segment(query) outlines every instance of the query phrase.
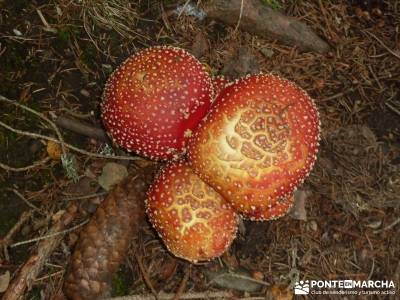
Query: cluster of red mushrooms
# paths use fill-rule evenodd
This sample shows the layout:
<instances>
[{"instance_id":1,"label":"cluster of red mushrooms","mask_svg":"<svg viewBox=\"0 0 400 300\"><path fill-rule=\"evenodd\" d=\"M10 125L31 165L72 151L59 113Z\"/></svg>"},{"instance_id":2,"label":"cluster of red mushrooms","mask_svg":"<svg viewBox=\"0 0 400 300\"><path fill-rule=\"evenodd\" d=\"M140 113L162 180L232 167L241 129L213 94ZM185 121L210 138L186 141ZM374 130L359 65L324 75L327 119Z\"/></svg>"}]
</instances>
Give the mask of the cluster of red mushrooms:
<instances>
[{"instance_id":1,"label":"cluster of red mushrooms","mask_svg":"<svg viewBox=\"0 0 400 300\"><path fill-rule=\"evenodd\" d=\"M104 125L113 141L127 150L149 159L169 162L159 173L148 193L146 204L148 218L169 250L176 256L194 262L209 260L225 252L236 236L239 216L252 220L263 221L276 219L286 214L294 202L293 193L309 174L315 162L319 144L320 122L315 104L306 92L293 83L274 75L266 74L250 75L230 83L222 77L212 78L198 60L183 49L163 46L145 49L130 57L111 75L106 85L101 108Z\"/></svg>"}]
</instances>

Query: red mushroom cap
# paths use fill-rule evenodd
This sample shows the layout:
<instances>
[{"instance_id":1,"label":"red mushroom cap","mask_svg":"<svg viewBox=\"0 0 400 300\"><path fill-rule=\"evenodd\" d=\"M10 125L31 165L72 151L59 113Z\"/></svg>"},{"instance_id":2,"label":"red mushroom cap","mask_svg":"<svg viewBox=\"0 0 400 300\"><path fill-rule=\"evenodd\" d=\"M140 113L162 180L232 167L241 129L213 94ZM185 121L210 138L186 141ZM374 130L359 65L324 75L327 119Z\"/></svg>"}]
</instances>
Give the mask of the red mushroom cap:
<instances>
[{"instance_id":1,"label":"red mushroom cap","mask_svg":"<svg viewBox=\"0 0 400 300\"><path fill-rule=\"evenodd\" d=\"M176 256L193 262L209 260L223 254L235 238L238 224L238 217L234 211L215 190L202 181L190 168L186 162L179 161L171 164L163 169L149 190L146 205L147 213L151 222L170 251Z\"/></svg>"},{"instance_id":2,"label":"red mushroom cap","mask_svg":"<svg viewBox=\"0 0 400 300\"><path fill-rule=\"evenodd\" d=\"M279 217L282 213L288 209L291 195L297 186L303 182L310 172L315 162L319 143L320 124L316 106L306 92L291 82L272 75L252 75L241 79L225 88L219 95L209 113L196 131L188 147L189 160L194 171L232 204L236 210L252 220L267 220Z\"/></svg>"},{"instance_id":3,"label":"red mushroom cap","mask_svg":"<svg viewBox=\"0 0 400 300\"><path fill-rule=\"evenodd\" d=\"M222 75L219 75L212 78L212 82L215 98L219 95L219 94L225 87L231 83L229 80Z\"/></svg>"},{"instance_id":4,"label":"red mushroom cap","mask_svg":"<svg viewBox=\"0 0 400 300\"><path fill-rule=\"evenodd\" d=\"M207 112L212 101L212 86L210 77L200 62L194 57L182 49L164 46L145 49L130 57L110 76L104 90L102 106L102 116L105 127L113 140L127 150L151 159L163 160L175 157L185 150L186 143L192 132Z\"/></svg>"}]
</instances>

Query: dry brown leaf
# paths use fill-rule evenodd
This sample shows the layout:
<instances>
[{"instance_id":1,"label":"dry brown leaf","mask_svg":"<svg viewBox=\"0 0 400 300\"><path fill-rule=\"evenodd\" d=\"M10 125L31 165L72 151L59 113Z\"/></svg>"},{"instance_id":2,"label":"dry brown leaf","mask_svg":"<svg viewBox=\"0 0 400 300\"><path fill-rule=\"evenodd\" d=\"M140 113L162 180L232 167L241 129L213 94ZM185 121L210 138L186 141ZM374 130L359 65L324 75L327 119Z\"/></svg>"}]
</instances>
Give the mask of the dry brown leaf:
<instances>
[{"instance_id":1,"label":"dry brown leaf","mask_svg":"<svg viewBox=\"0 0 400 300\"><path fill-rule=\"evenodd\" d=\"M10 281L10 272L8 271L7 270L4 274L0 275L0 293L2 293L6 291L9 285Z\"/></svg>"},{"instance_id":2,"label":"dry brown leaf","mask_svg":"<svg viewBox=\"0 0 400 300\"><path fill-rule=\"evenodd\" d=\"M61 159L61 155L62 153L61 148L59 144L52 141L48 141L47 146L47 152L50 157L54 160L59 160Z\"/></svg>"}]
</instances>

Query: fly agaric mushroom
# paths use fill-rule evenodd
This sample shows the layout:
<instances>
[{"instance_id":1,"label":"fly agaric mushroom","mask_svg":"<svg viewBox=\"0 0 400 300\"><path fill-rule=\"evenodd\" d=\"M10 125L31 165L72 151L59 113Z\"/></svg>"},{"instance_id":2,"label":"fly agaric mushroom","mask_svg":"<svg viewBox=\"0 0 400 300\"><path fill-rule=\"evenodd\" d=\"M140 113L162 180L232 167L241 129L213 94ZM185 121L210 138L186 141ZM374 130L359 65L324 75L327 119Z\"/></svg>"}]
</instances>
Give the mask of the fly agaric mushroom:
<instances>
[{"instance_id":1,"label":"fly agaric mushroom","mask_svg":"<svg viewBox=\"0 0 400 300\"><path fill-rule=\"evenodd\" d=\"M217 97L220 92L229 84L231 83L229 80L222 75L219 75L212 78L212 83L215 97Z\"/></svg>"},{"instance_id":2,"label":"fly agaric mushroom","mask_svg":"<svg viewBox=\"0 0 400 300\"><path fill-rule=\"evenodd\" d=\"M218 96L206 118L201 122L188 147L189 160L194 171L226 199L242 215L253 220L267 220L276 218L286 213L293 202L292 192L303 182L310 172L315 162L318 149L320 126L318 113L315 104L305 91L287 80L271 75L252 75L241 79L225 88Z\"/></svg>"},{"instance_id":3,"label":"fly agaric mushroom","mask_svg":"<svg viewBox=\"0 0 400 300\"><path fill-rule=\"evenodd\" d=\"M209 260L219 256L229 247L236 235L238 223L238 217L234 211L215 190L202 181L190 168L186 162L179 161L171 164L162 170L149 190L146 205L146 210L150 220L167 247L175 256L194 262Z\"/></svg>"},{"instance_id":4,"label":"fly agaric mushroom","mask_svg":"<svg viewBox=\"0 0 400 300\"><path fill-rule=\"evenodd\" d=\"M111 138L119 145L127 150L151 159L162 160L173 158L184 152L186 143L192 132L209 109L213 96L211 79L201 63L194 57L181 48L161 46L148 48L130 57L111 75L106 84L101 107L103 123Z\"/></svg>"}]
</instances>

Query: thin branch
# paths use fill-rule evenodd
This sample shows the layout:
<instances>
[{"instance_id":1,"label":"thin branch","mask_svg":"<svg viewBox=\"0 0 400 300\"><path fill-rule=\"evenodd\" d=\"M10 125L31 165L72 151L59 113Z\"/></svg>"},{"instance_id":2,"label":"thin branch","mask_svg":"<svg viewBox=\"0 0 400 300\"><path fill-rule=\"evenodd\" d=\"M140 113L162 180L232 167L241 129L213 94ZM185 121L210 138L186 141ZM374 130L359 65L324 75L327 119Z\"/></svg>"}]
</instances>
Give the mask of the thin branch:
<instances>
[{"instance_id":1,"label":"thin branch","mask_svg":"<svg viewBox=\"0 0 400 300\"><path fill-rule=\"evenodd\" d=\"M60 108L61 111L65 111L67 114L72 116L76 118L83 119L87 119L94 116L94 112L92 111L91 111L88 113L84 114L76 112L67 108ZM57 120L56 123L57 125Z\"/></svg>"},{"instance_id":2,"label":"thin branch","mask_svg":"<svg viewBox=\"0 0 400 300\"><path fill-rule=\"evenodd\" d=\"M52 232L46 235L32 239L15 243L9 246L12 248L23 245L39 241L50 238L70 232L75 230L81 227L89 222L89 219L87 219L79 224L68 229L56 232Z\"/></svg>"},{"instance_id":3,"label":"thin branch","mask_svg":"<svg viewBox=\"0 0 400 300\"><path fill-rule=\"evenodd\" d=\"M186 271L184 277L181 282L177 291L173 299L173 300L177 300L182 299L182 296L185 289L190 276L191 267L190 264Z\"/></svg>"},{"instance_id":4,"label":"thin branch","mask_svg":"<svg viewBox=\"0 0 400 300\"><path fill-rule=\"evenodd\" d=\"M400 116L400 111L392 105L390 103L386 102L385 105L393 112Z\"/></svg>"},{"instance_id":5,"label":"thin branch","mask_svg":"<svg viewBox=\"0 0 400 300\"><path fill-rule=\"evenodd\" d=\"M243 13L244 4L244 0L241 0L241 4L240 9L238 21L233 32L234 33L236 33L238 29L239 28Z\"/></svg>"},{"instance_id":6,"label":"thin branch","mask_svg":"<svg viewBox=\"0 0 400 300\"><path fill-rule=\"evenodd\" d=\"M61 145L62 152L65 157L66 155L66 151L63 138L60 131L59 130L55 123L41 113L38 112L24 105L19 103L16 101L11 100L1 95L0 96L0 101L2 101L13 105L21 108L32 113L33 114L46 121L53 129L56 132L59 142Z\"/></svg>"},{"instance_id":7,"label":"thin branch","mask_svg":"<svg viewBox=\"0 0 400 300\"><path fill-rule=\"evenodd\" d=\"M43 159L34 163L31 165L23 167L13 167L0 162L0 168L1 168L7 171L18 172L22 172L37 168L38 167L39 167L46 164L47 162L51 160L51 158L49 157L47 157Z\"/></svg>"},{"instance_id":8,"label":"thin branch","mask_svg":"<svg viewBox=\"0 0 400 300\"><path fill-rule=\"evenodd\" d=\"M399 59L400 59L400 54L396 52L390 48L381 40L374 34L368 31L364 31L362 32L366 33L372 37L376 40L391 54Z\"/></svg>"},{"instance_id":9,"label":"thin branch","mask_svg":"<svg viewBox=\"0 0 400 300\"><path fill-rule=\"evenodd\" d=\"M271 286L271 284L265 281L260 280L252 278L252 277L247 276L239 274L229 272L229 276L234 277L240 279L246 280L252 282L265 286ZM226 274L222 274L217 276L211 280L210 280L209 284L211 284L213 282L214 282L220 278L222 278L227 275Z\"/></svg>"},{"instance_id":10,"label":"thin branch","mask_svg":"<svg viewBox=\"0 0 400 300\"><path fill-rule=\"evenodd\" d=\"M30 207L34 210L40 213L41 212L39 208L27 200L18 190L14 189L8 189L11 191L16 195L24 202Z\"/></svg>"},{"instance_id":11,"label":"thin branch","mask_svg":"<svg viewBox=\"0 0 400 300\"><path fill-rule=\"evenodd\" d=\"M233 297L233 294L229 292L195 292L191 293L186 293L181 295L180 298L181 299L228 299ZM155 300L156 298L152 295L132 295L128 296L118 297L106 299L107 300ZM174 298L175 294L171 293L166 293L160 292L157 296L159 300L171 300Z\"/></svg>"},{"instance_id":12,"label":"thin branch","mask_svg":"<svg viewBox=\"0 0 400 300\"><path fill-rule=\"evenodd\" d=\"M90 137L94 138L101 141L105 142L109 141L109 139L105 131L100 128L91 125L65 116L59 116L55 121L56 124L60 127L65 128L74 132Z\"/></svg>"},{"instance_id":13,"label":"thin branch","mask_svg":"<svg viewBox=\"0 0 400 300\"><path fill-rule=\"evenodd\" d=\"M49 274L46 275L36 279L35 280L34 282L36 283L37 282L43 281L50 278L57 276L62 275L65 273L65 270L59 270L61 271L57 271L53 273Z\"/></svg>"},{"instance_id":14,"label":"thin branch","mask_svg":"<svg viewBox=\"0 0 400 300\"><path fill-rule=\"evenodd\" d=\"M139 268L142 274L144 280L146 284L150 289L154 297L154 299L159 300L161 299L158 297L158 293L155 289L151 281L140 257L135 252L135 256L138 263Z\"/></svg>"},{"instance_id":15,"label":"thin branch","mask_svg":"<svg viewBox=\"0 0 400 300\"><path fill-rule=\"evenodd\" d=\"M380 232L389 230L396 226L396 225L400 223L400 218L397 219L393 222L387 226L379 230L374 231L375 234L380 233Z\"/></svg>"},{"instance_id":16,"label":"thin branch","mask_svg":"<svg viewBox=\"0 0 400 300\"><path fill-rule=\"evenodd\" d=\"M336 99L341 97L345 95L354 91L354 88L352 87L350 88L349 88L342 92L340 92L334 95L330 96L327 97L320 100L322 102Z\"/></svg>"},{"instance_id":17,"label":"thin branch","mask_svg":"<svg viewBox=\"0 0 400 300\"><path fill-rule=\"evenodd\" d=\"M0 240L0 247L7 247L10 243L11 242L13 237L20 229L25 223L32 215L32 211L24 211L21 215L19 219L9 231L4 238Z\"/></svg>"},{"instance_id":18,"label":"thin branch","mask_svg":"<svg viewBox=\"0 0 400 300\"><path fill-rule=\"evenodd\" d=\"M67 197L61 200L65 201L80 200L93 198L96 197L103 196L108 194L108 192L98 192L100 193L95 193L87 195L77 196L76 196Z\"/></svg>"},{"instance_id":19,"label":"thin branch","mask_svg":"<svg viewBox=\"0 0 400 300\"><path fill-rule=\"evenodd\" d=\"M64 142L65 147L82 154L86 155L90 157L99 158L109 159L126 160L139 160L142 158L138 157L124 156L120 156L104 155L86 151ZM54 138L39 134L20 130L14 128L0 121L0 126L1 126L15 133L22 135L43 139L48 141L52 141L59 144L61 143L60 141Z\"/></svg>"}]
</instances>

